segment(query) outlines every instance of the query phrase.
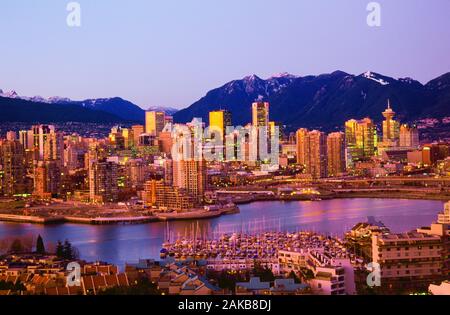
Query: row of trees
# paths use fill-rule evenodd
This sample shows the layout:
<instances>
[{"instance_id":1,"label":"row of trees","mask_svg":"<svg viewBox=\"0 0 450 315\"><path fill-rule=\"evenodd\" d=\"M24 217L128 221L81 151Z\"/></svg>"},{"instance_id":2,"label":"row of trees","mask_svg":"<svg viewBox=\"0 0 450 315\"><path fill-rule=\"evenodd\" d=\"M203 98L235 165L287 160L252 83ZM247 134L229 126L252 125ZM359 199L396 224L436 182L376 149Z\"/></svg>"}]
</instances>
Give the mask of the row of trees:
<instances>
[{"instance_id":1,"label":"row of trees","mask_svg":"<svg viewBox=\"0 0 450 315\"><path fill-rule=\"evenodd\" d=\"M26 243L21 239L17 238L12 240L7 251L8 254L17 254L28 253L32 252L36 254L40 254L43 255L49 253L46 249L42 236L38 235L35 245L35 250L33 251L31 246L26 241ZM79 258L79 253L77 249L67 240L66 239L64 243L58 240L54 254L55 253L57 257L62 259L69 260L75 260Z\"/></svg>"}]
</instances>

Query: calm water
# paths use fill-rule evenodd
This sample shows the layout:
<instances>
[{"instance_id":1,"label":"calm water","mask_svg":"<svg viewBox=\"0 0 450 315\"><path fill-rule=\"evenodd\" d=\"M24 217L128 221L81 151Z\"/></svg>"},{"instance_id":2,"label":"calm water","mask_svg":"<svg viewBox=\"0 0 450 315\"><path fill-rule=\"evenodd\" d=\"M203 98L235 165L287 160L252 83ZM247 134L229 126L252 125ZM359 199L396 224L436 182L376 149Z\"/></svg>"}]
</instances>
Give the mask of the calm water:
<instances>
[{"instance_id":1,"label":"calm water","mask_svg":"<svg viewBox=\"0 0 450 315\"><path fill-rule=\"evenodd\" d=\"M340 236L358 222L365 221L368 216L374 216L383 222L395 232L402 232L428 225L436 219L436 214L443 209L443 202L437 201L412 200L368 199L337 199L314 202L303 201L295 202L259 202L240 206L241 213L208 220L197 221L201 234L218 235L222 233L241 232L255 233L270 230L289 231L308 230ZM59 240L69 239L75 247L79 250L81 258L91 261L100 260L111 262L122 266L127 262L133 262L141 258L159 258L159 252L169 226L171 238L187 235L193 230L197 222L185 221L166 223L152 223L141 225L111 225L99 226L68 224L47 226L27 224L4 223L0 222L0 238L20 236L36 236L40 233L46 242L55 243Z\"/></svg>"}]
</instances>

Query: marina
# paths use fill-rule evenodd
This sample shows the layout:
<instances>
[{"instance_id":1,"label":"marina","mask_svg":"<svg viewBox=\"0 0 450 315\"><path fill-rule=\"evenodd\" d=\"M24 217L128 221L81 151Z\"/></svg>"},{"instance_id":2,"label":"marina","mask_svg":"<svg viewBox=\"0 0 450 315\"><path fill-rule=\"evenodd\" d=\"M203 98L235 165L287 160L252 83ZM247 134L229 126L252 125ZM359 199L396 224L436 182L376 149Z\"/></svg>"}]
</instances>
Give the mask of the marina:
<instances>
[{"instance_id":1,"label":"marina","mask_svg":"<svg viewBox=\"0 0 450 315\"><path fill-rule=\"evenodd\" d=\"M276 259L279 250L298 251L309 249L322 249L326 251L336 258L352 257L345 248L341 239L337 237L326 236L311 232L304 231L291 233L287 232L268 232L260 234L225 234L216 239L199 239L197 235L192 238L182 238L170 243L164 243L160 253L161 258L173 257L180 260L191 259L204 259L208 260L213 259L221 260L270 259Z\"/></svg>"},{"instance_id":2,"label":"marina","mask_svg":"<svg viewBox=\"0 0 450 315\"><path fill-rule=\"evenodd\" d=\"M145 259L160 259L160 252L164 243L173 243L180 239L193 237L196 229L198 241L216 239L223 235L239 234L244 235L258 235L267 232L293 233L307 231L340 238L358 222L365 222L368 216L372 216L381 221L394 232L405 232L433 222L443 206L443 202L426 200L382 199L353 198L355 199L339 199L316 201L294 201L290 202L272 201L256 202L239 206L241 212L209 219L156 222L151 222L143 224L95 225L70 223L49 225L11 222L0 222L0 239L20 237L36 237L40 234L47 243L54 244L59 240L63 241L67 239L79 250L81 258L90 261L107 261L123 267L125 263Z\"/></svg>"}]
</instances>

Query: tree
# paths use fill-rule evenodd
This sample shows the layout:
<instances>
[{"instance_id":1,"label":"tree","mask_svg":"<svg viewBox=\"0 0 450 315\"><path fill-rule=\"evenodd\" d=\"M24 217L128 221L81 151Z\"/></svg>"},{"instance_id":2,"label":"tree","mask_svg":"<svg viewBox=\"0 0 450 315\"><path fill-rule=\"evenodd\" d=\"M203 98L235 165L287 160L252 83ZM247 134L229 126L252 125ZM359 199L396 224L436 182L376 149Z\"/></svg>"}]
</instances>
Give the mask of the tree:
<instances>
[{"instance_id":1,"label":"tree","mask_svg":"<svg viewBox=\"0 0 450 315\"><path fill-rule=\"evenodd\" d=\"M64 258L64 248L61 242L62 241L58 241L57 243L56 250L56 256L59 258Z\"/></svg>"},{"instance_id":2,"label":"tree","mask_svg":"<svg viewBox=\"0 0 450 315\"><path fill-rule=\"evenodd\" d=\"M72 260L73 258L73 252L71 243L67 240L65 240L63 247L63 258L67 260Z\"/></svg>"},{"instance_id":3,"label":"tree","mask_svg":"<svg viewBox=\"0 0 450 315\"><path fill-rule=\"evenodd\" d=\"M45 248L43 240L41 236L42 235L38 235L37 241L36 244L36 253L41 254L45 254Z\"/></svg>"},{"instance_id":4,"label":"tree","mask_svg":"<svg viewBox=\"0 0 450 315\"><path fill-rule=\"evenodd\" d=\"M10 247L9 253L21 253L25 250L24 249L23 245L20 239L15 239L12 243Z\"/></svg>"},{"instance_id":5,"label":"tree","mask_svg":"<svg viewBox=\"0 0 450 315\"><path fill-rule=\"evenodd\" d=\"M260 262L255 262L254 267L253 273L255 277L259 277L261 280L262 281L270 282L275 280L275 277L271 269L266 266L262 266Z\"/></svg>"}]
</instances>

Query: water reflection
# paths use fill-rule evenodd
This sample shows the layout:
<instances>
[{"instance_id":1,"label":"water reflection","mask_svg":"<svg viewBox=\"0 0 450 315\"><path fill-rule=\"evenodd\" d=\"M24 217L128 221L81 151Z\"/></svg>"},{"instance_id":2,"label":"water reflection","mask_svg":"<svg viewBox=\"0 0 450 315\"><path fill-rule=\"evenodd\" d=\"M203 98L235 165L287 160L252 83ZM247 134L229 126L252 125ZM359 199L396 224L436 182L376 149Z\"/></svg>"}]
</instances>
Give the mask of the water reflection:
<instances>
[{"instance_id":1,"label":"water reflection","mask_svg":"<svg viewBox=\"0 0 450 315\"><path fill-rule=\"evenodd\" d=\"M341 235L358 222L366 220L367 216L373 216L382 221L394 231L399 232L406 231L429 224L436 219L436 214L442 210L444 202L436 201L411 200L365 199L336 199L317 202L260 202L241 206L241 213L208 220L196 221L181 221L166 223L161 222L141 225L126 225L92 226L71 224L46 226L27 224L0 223L0 238L41 234L46 242L55 243L59 240L69 239L79 250L82 258L90 261L101 260L112 262L121 266L126 262L136 261L140 258L158 258L162 243L169 238L186 237L196 234L203 237L216 237L223 233L231 233L235 232L254 233L271 230L280 231L292 231L309 230L334 235Z\"/></svg>"}]
</instances>

